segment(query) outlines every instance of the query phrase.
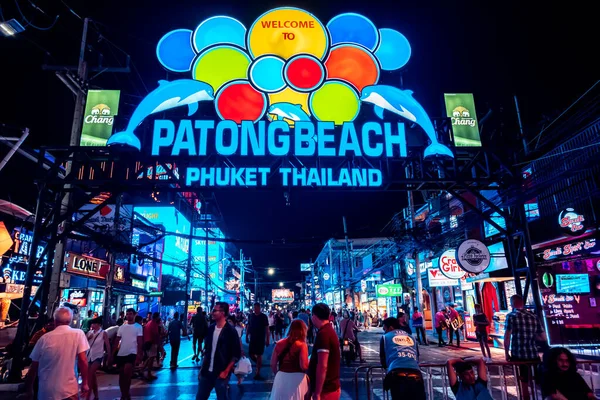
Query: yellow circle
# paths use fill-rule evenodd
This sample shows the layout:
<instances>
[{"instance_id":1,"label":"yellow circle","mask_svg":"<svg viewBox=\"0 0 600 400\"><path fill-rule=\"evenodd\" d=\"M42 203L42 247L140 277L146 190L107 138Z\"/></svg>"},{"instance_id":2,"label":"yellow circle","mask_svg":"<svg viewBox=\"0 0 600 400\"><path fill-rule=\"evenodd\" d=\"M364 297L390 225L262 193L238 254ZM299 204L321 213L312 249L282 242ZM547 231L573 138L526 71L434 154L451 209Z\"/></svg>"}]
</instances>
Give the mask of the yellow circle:
<instances>
[{"instance_id":1,"label":"yellow circle","mask_svg":"<svg viewBox=\"0 0 600 400\"><path fill-rule=\"evenodd\" d=\"M300 105L303 110L310 116L310 113L308 105L308 101L309 93L304 93L298 92L288 87L283 90L276 93L272 93L268 94L269 100L269 105L273 105L277 103L288 103L293 104Z\"/></svg>"},{"instance_id":2,"label":"yellow circle","mask_svg":"<svg viewBox=\"0 0 600 400\"><path fill-rule=\"evenodd\" d=\"M193 66L193 75L194 79L204 82L212 86L215 92L222 86L227 83L234 80L247 78L247 71L251 61L248 55L240 49L230 46L218 46L209 49L199 55Z\"/></svg>"},{"instance_id":3,"label":"yellow circle","mask_svg":"<svg viewBox=\"0 0 600 400\"><path fill-rule=\"evenodd\" d=\"M251 55L255 58L267 54L276 55L286 60L295 55L305 53L323 59L326 54L329 42L327 31L318 19L307 11L294 8L278 8L265 13L255 21L248 33L248 47Z\"/></svg>"}]
</instances>

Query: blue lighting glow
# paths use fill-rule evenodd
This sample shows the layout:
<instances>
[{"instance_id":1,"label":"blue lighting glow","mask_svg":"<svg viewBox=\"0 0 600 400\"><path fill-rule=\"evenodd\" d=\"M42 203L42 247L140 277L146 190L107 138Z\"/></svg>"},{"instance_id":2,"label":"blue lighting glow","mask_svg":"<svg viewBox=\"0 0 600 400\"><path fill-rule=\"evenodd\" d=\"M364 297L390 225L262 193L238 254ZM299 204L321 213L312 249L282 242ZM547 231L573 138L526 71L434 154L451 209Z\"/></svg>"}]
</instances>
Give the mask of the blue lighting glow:
<instances>
[{"instance_id":1,"label":"blue lighting glow","mask_svg":"<svg viewBox=\"0 0 600 400\"><path fill-rule=\"evenodd\" d=\"M158 43L156 51L159 62L167 69L174 72L189 72L195 56L191 43L192 31L185 29L179 29L170 32L163 36Z\"/></svg>"},{"instance_id":2,"label":"blue lighting glow","mask_svg":"<svg viewBox=\"0 0 600 400\"><path fill-rule=\"evenodd\" d=\"M267 92L277 92L285 88L286 84L283 75L283 69L285 64L284 60L278 57L268 55L270 56L263 56L255 60L250 69L249 76L252 83L260 90Z\"/></svg>"},{"instance_id":3,"label":"blue lighting glow","mask_svg":"<svg viewBox=\"0 0 600 400\"><path fill-rule=\"evenodd\" d=\"M215 16L204 21L194 30L192 41L195 50L199 53L206 48L215 44L232 44L245 49L246 27L240 22L233 18L225 16Z\"/></svg>"},{"instance_id":4,"label":"blue lighting glow","mask_svg":"<svg viewBox=\"0 0 600 400\"><path fill-rule=\"evenodd\" d=\"M375 56L379 59L382 69L390 71L400 69L409 61L411 54L411 47L406 37L399 32L392 29L384 28L379 30L380 34L380 42L379 46L375 52Z\"/></svg>"},{"instance_id":5,"label":"blue lighting glow","mask_svg":"<svg viewBox=\"0 0 600 400\"><path fill-rule=\"evenodd\" d=\"M343 43L352 43L359 44L373 51L378 47L380 39L379 32L374 24L367 18L359 14L353 13L345 13L335 17L326 25L331 35L332 45Z\"/></svg>"}]
</instances>

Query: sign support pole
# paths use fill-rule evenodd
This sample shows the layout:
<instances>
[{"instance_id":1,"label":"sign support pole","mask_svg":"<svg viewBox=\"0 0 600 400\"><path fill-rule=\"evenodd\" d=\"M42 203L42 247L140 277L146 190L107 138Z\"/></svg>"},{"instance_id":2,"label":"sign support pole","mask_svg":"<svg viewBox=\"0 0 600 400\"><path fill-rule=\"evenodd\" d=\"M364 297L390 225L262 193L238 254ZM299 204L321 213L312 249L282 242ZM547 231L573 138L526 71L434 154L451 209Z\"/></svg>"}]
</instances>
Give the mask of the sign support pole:
<instances>
[{"instance_id":1,"label":"sign support pole","mask_svg":"<svg viewBox=\"0 0 600 400\"><path fill-rule=\"evenodd\" d=\"M419 254L419 249L416 249L414 255L416 280L415 278L416 286L416 291L414 301L414 306L420 309L422 292L422 285ZM414 227L415 223L415 211L413 193L412 191L408 191L408 202L410 210L410 225L411 231Z\"/></svg>"},{"instance_id":2,"label":"sign support pole","mask_svg":"<svg viewBox=\"0 0 600 400\"><path fill-rule=\"evenodd\" d=\"M190 225L190 230L188 238L188 252L186 274L185 291L184 314L185 312L186 322L188 315L189 311L188 309L190 297L190 289L189 287L191 276L193 253L192 248L193 250L192 242L193 238L194 226L194 214L192 214ZM187 334L187 321L184 327Z\"/></svg>"},{"instance_id":3,"label":"sign support pole","mask_svg":"<svg viewBox=\"0 0 600 400\"><path fill-rule=\"evenodd\" d=\"M109 267L104 293L103 312L103 325L105 328L109 326L110 318L110 307L112 300L112 296L114 276L116 271L115 266L117 255L117 253L111 248ZM113 227L113 240L119 241L121 232L119 228L120 222L120 210L122 203L122 194L118 194L116 198L115 213L115 217Z\"/></svg>"}]
</instances>

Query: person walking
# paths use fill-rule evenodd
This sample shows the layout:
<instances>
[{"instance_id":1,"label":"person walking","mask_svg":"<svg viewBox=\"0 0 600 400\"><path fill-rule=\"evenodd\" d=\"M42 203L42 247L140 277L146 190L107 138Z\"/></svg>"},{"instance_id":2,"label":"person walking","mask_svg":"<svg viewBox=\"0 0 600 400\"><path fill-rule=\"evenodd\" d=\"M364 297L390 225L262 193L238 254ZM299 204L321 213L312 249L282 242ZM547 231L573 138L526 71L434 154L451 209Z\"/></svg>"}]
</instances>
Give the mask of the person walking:
<instances>
[{"instance_id":1,"label":"person walking","mask_svg":"<svg viewBox=\"0 0 600 400\"><path fill-rule=\"evenodd\" d=\"M282 313L278 310L275 315L274 317L275 321L275 336L276 340L280 340L283 336L283 332L284 320Z\"/></svg>"},{"instance_id":2,"label":"person walking","mask_svg":"<svg viewBox=\"0 0 600 400\"><path fill-rule=\"evenodd\" d=\"M87 396L87 400L91 399L92 391L95 400L99 399L97 378L96 375L97 371L101 366L104 359L105 351L111 356L111 344L107 333L102 328L102 317L97 317L92 320L90 326L92 327L86 336L90 347L87 353L88 369L88 385L90 389ZM111 363L110 357L109 355L108 364Z\"/></svg>"},{"instance_id":3,"label":"person walking","mask_svg":"<svg viewBox=\"0 0 600 400\"><path fill-rule=\"evenodd\" d=\"M312 395L312 400L338 400L341 396L340 373L340 346L338 337L334 329L329 321L330 309L325 303L317 303L312 310L312 321L314 325L318 330L309 363L309 370L308 374L310 382Z\"/></svg>"},{"instance_id":4,"label":"person walking","mask_svg":"<svg viewBox=\"0 0 600 400\"><path fill-rule=\"evenodd\" d=\"M391 394L392 400L398 400L403 398L413 400L426 400L425 386L419 366L419 352L418 347L413 337L401 328L400 324L397 318L390 317L383 321L383 330L385 332L380 341L380 361L382 366L388 370L384 382L384 390L390 390Z\"/></svg>"},{"instance_id":5,"label":"person walking","mask_svg":"<svg viewBox=\"0 0 600 400\"><path fill-rule=\"evenodd\" d=\"M224 302L216 302L212 312L212 316L214 323L208 328L205 340L205 349L206 353L203 360L199 378L199 383L196 400L208 400L213 389L215 389L217 400L228 400L228 394L227 392L229 379L235 364L241 356L241 347L239 337L234 327L227 323L226 319L229 314L229 304Z\"/></svg>"},{"instance_id":6,"label":"person walking","mask_svg":"<svg viewBox=\"0 0 600 400\"><path fill-rule=\"evenodd\" d=\"M34 395L34 381L39 377L39 385L38 398L45 400L74 400L79 399L79 387L74 367L75 362L82 377L81 396L85 397L89 391L88 380L88 370L87 351L89 347L88 341L83 331L79 329L74 329L70 327L73 315L71 309L64 307L60 307L53 314L55 328L41 337L35 345L30 356L32 362L25 381L25 393L18 398L33 399Z\"/></svg>"},{"instance_id":7,"label":"person walking","mask_svg":"<svg viewBox=\"0 0 600 400\"><path fill-rule=\"evenodd\" d=\"M161 345L160 326L160 315L158 312L154 312L150 321L148 321L144 327L144 342L143 347L145 359L144 366L141 372L142 377L144 377L144 371L147 371L146 380L153 380L157 378L152 373L153 366L159 355L159 350Z\"/></svg>"},{"instance_id":8,"label":"person walking","mask_svg":"<svg viewBox=\"0 0 600 400\"><path fill-rule=\"evenodd\" d=\"M269 330L270 332L271 338L273 341L274 344L275 342L275 322L274 313L272 310L268 315Z\"/></svg>"},{"instance_id":9,"label":"person walking","mask_svg":"<svg viewBox=\"0 0 600 400\"><path fill-rule=\"evenodd\" d=\"M184 330L183 324L180 318L179 312L175 312L173 319L169 324L168 329L168 335L171 346L171 351L170 368L174 369L178 367L177 363L181 342L181 337Z\"/></svg>"},{"instance_id":10,"label":"person walking","mask_svg":"<svg viewBox=\"0 0 600 400\"><path fill-rule=\"evenodd\" d=\"M413 316L412 315L413 327L415 328L417 339L420 345L428 346L428 342L425 331L424 326L423 313L419 312L419 308L415 305Z\"/></svg>"},{"instance_id":11,"label":"person walking","mask_svg":"<svg viewBox=\"0 0 600 400\"><path fill-rule=\"evenodd\" d=\"M447 363L447 371L450 387L455 396L456 400L493 400L487 386L487 368L482 358L460 358L458 359L450 359ZM476 377L471 364L477 364L477 377Z\"/></svg>"},{"instance_id":12,"label":"person walking","mask_svg":"<svg viewBox=\"0 0 600 400\"><path fill-rule=\"evenodd\" d=\"M444 310L445 309L440 309L435 315L435 328L438 335L438 347L446 346L446 342L443 340L442 333L447 327L446 320L446 314Z\"/></svg>"},{"instance_id":13,"label":"person walking","mask_svg":"<svg viewBox=\"0 0 600 400\"><path fill-rule=\"evenodd\" d=\"M536 344L536 340L546 342L546 336L541 323L536 315L524 309L524 302L522 297L518 295L513 295L510 300L513 311L506 315L504 342L505 356L507 362L528 362L532 363L541 361L540 360ZM519 367L519 378L523 400L529 400L530 396L529 391L530 369L530 365L522 364Z\"/></svg>"},{"instance_id":14,"label":"person walking","mask_svg":"<svg viewBox=\"0 0 600 400\"><path fill-rule=\"evenodd\" d=\"M117 334L118 345L115 349L117 355L116 362L119 369L119 385L121 392L121 396L122 400L131 400L130 392L131 382L134 366L142 361L143 349L142 351L144 334L142 325L136 322L136 311L132 308L126 309L126 323L119 327ZM143 317L139 316L140 323Z\"/></svg>"},{"instance_id":15,"label":"person walking","mask_svg":"<svg viewBox=\"0 0 600 400\"><path fill-rule=\"evenodd\" d=\"M491 361L491 354L488 342L488 335L487 328L490 324L486 316L483 312L480 304L474 304L475 313L473 316L473 320L475 328L476 337L480 345L481 350L484 358Z\"/></svg>"},{"instance_id":16,"label":"person walking","mask_svg":"<svg viewBox=\"0 0 600 400\"><path fill-rule=\"evenodd\" d=\"M196 314L192 318L191 323L193 331L193 342L192 344L194 356L192 357L192 361L200 361L199 356L201 355L202 351L203 342L206 336L208 328L208 323L206 318L203 313L202 307L197 307Z\"/></svg>"},{"instance_id":17,"label":"person walking","mask_svg":"<svg viewBox=\"0 0 600 400\"><path fill-rule=\"evenodd\" d=\"M83 331L83 332L87 334L87 333L90 329L91 320L95 317L93 317L93 312L90 308L87 313L87 318L83 319L82 323L81 324L81 328Z\"/></svg>"},{"instance_id":18,"label":"person walking","mask_svg":"<svg viewBox=\"0 0 600 400\"><path fill-rule=\"evenodd\" d=\"M254 379L257 380L263 380L264 378L259 374L262 366L262 357L264 353L265 345L268 346L270 343L270 336L267 316L261 312L261 306L258 302L254 304L254 313L249 315L248 326L246 333L246 342L249 343L249 353L250 359L256 363L257 370Z\"/></svg>"},{"instance_id":19,"label":"person walking","mask_svg":"<svg viewBox=\"0 0 600 400\"><path fill-rule=\"evenodd\" d=\"M309 390L308 380L305 373L308 369L309 364L308 357L308 347L306 342L307 328L306 324L300 319L294 319L290 326L287 337L276 343L271 359L271 369L275 377L270 397L270 400L304 400L305 397Z\"/></svg>"}]
</instances>

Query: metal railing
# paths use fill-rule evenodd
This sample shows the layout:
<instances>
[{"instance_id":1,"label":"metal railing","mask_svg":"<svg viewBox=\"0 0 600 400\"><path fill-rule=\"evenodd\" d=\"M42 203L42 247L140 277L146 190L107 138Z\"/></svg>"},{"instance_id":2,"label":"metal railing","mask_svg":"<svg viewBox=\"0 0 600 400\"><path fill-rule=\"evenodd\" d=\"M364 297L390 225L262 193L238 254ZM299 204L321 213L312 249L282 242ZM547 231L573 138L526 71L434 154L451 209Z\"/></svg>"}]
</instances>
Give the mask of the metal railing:
<instances>
[{"instance_id":1,"label":"metal railing","mask_svg":"<svg viewBox=\"0 0 600 400\"><path fill-rule=\"evenodd\" d=\"M486 364L488 371L488 389L494 399L511 400L523 398L519 380L521 369L526 368L530 377L528 384L531 400L543 400L541 392L538 368L540 363L506 362L492 362ZM423 377L428 400L449 399L455 398L450 388L446 370L446 364L427 364L421 363L420 367ZM373 400L373 394L382 393L378 397L384 400L391 398L383 388L383 379L387 371L380 365L370 365L356 368L354 375L355 398L360 399L360 392L361 372L366 372L364 379L366 391L366 400ZM596 361L578 360L578 370L594 394L598 395L600 391L600 363ZM374 370L379 370L382 380L374 379Z\"/></svg>"}]
</instances>

